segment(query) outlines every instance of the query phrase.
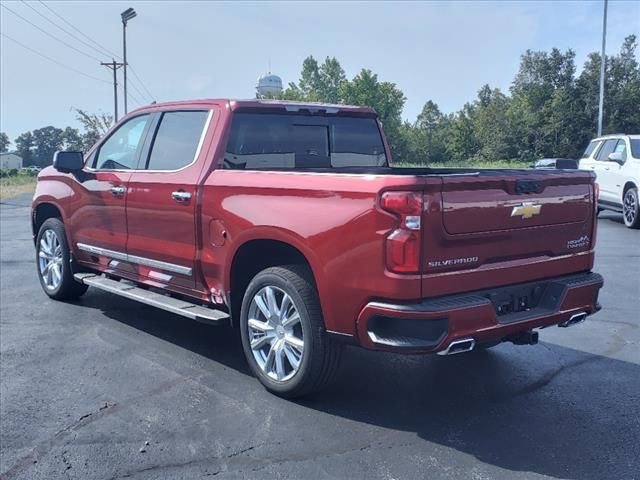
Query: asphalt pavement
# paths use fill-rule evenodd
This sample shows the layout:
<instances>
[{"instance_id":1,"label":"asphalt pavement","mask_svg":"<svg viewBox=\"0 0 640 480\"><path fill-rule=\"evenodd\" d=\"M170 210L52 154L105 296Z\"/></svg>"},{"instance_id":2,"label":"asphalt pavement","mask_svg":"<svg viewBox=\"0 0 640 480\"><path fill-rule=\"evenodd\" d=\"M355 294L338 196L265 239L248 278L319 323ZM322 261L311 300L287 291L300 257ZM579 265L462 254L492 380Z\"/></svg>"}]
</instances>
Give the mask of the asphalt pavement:
<instances>
[{"instance_id":1,"label":"asphalt pavement","mask_svg":"<svg viewBox=\"0 0 640 480\"><path fill-rule=\"evenodd\" d=\"M352 347L346 350L337 380L327 391L299 401L286 401L267 393L248 371L237 336L231 329L207 326L92 289L76 303L60 303L47 298L38 284L29 221L29 195L6 201L0 207L0 473L1 479L198 479L202 478L389 479L640 479L640 231L626 230L619 215L604 213L599 218L596 270L606 278L600 298L604 310L576 327L543 329L537 346L503 344L491 350L449 357L397 355L371 352Z\"/></svg>"}]
</instances>

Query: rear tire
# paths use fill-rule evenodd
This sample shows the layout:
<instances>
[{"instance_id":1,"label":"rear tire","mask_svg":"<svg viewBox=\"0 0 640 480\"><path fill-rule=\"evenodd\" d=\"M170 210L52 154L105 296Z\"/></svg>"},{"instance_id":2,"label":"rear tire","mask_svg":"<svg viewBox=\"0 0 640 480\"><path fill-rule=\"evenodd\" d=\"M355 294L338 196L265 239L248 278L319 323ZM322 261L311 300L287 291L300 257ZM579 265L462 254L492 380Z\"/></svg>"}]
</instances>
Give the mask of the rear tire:
<instances>
[{"instance_id":1,"label":"rear tire","mask_svg":"<svg viewBox=\"0 0 640 480\"><path fill-rule=\"evenodd\" d=\"M267 390L281 397L290 398L299 397L320 390L330 382L337 371L343 347L329 336L326 331L316 287L310 270L300 264L268 268L258 273L249 284L245 293L241 309L240 324L243 349L251 370Z\"/></svg>"},{"instance_id":2,"label":"rear tire","mask_svg":"<svg viewBox=\"0 0 640 480\"><path fill-rule=\"evenodd\" d=\"M88 287L74 280L71 261L72 255L66 237L63 222L58 218L48 218L40 228L36 240L36 261L39 279L44 292L50 297L57 300L69 300L77 298L84 294Z\"/></svg>"},{"instance_id":3,"label":"rear tire","mask_svg":"<svg viewBox=\"0 0 640 480\"><path fill-rule=\"evenodd\" d=\"M623 196L623 219L626 226L633 229L640 229L640 209L638 193L638 189L634 187L628 189Z\"/></svg>"}]
</instances>

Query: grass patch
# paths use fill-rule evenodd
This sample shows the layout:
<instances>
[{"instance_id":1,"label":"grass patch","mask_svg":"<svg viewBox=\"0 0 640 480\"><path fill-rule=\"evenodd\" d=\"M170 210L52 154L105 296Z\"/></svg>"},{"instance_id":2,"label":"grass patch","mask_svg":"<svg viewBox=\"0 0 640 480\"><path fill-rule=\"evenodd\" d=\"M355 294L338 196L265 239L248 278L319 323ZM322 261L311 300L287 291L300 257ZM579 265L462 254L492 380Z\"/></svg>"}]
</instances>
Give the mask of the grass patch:
<instances>
[{"instance_id":1,"label":"grass patch","mask_svg":"<svg viewBox=\"0 0 640 480\"><path fill-rule=\"evenodd\" d=\"M37 177L28 175L17 175L13 176L8 176L0 178L0 202L24 193L34 193L36 184Z\"/></svg>"},{"instance_id":2,"label":"grass patch","mask_svg":"<svg viewBox=\"0 0 640 480\"><path fill-rule=\"evenodd\" d=\"M473 168L496 169L516 169L529 168L531 162L515 160L511 161L506 160L492 161L469 160L465 161L436 162L425 164L403 163L404 162L394 163L394 166L410 168L422 168L426 167L433 168Z\"/></svg>"}]
</instances>

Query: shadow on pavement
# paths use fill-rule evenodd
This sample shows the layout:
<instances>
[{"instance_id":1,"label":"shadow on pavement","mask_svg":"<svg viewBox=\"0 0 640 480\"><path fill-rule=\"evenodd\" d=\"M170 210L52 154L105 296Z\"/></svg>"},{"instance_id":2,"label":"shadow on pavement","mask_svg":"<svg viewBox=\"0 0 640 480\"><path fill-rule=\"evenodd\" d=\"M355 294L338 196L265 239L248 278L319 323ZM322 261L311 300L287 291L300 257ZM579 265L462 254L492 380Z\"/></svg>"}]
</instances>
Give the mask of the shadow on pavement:
<instances>
[{"instance_id":1,"label":"shadow on pavement","mask_svg":"<svg viewBox=\"0 0 640 480\"><path fill-rule=\"evenodd\" d=\"M394 430L415 432L418 438L469 454L481 461L510 471L531 472L560 478L583 479L629 478L629 471L636 471L640 447L638 382L640 378L640 366L551 344L541 344L535 347L501 346L494 350L443 358L434 356L404 356L365 351L351 347L346 350L341 370L335 383L324 392L296 401L298 405L341 418ZM110 318L187 349L246 375L251 375L244 359L237 331L228 328L203 325L151 308L105 294L88 295L81 303L88 308L99 308ZM422 453L430 446L418 443ZM256 379L255 388L261 388Z\"/></svg>"}]
</instances>

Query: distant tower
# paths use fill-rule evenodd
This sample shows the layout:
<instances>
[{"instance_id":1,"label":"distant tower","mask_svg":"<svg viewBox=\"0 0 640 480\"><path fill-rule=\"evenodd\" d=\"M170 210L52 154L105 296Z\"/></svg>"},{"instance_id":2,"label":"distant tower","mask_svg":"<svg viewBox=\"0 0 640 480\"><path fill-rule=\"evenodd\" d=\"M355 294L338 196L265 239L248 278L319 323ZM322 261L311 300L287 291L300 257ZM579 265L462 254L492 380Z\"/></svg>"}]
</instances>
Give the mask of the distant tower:
<instances>
[{"instance_id":1,"label":"distant tower","mask_svg":"<svg viewBox=\"0 0 640 480\"><path fill-rule=\"evenodd\" d=\"M282 85L282 81L280 77L270 73L260 76L257 82L256 89L257 93L259 97L272 97L276 96L281 93L283 89Z\"/></svg>"}]
</instances>

